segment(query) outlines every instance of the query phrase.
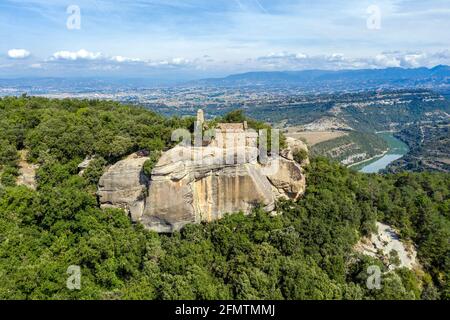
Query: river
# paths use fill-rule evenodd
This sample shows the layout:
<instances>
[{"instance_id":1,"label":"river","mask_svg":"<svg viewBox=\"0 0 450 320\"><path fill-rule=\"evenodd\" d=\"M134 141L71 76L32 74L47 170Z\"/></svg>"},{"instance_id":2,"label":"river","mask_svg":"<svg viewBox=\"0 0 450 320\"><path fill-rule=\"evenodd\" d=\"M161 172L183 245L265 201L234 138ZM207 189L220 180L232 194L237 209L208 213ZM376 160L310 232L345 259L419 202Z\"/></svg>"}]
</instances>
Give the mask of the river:
<instances>
[{"instance_id":1,"label":"river","mask_svg":"<svg viewBox=\"0 0 450 320\"><path fill-rule=\"evenodd\" d=\"M359 165L353 168L357 170L364 173L376 173L385 168L392 162L400 158L408 152L409 150L407 145L399 139L395 138L392 132L381 132L376 134L385 140L388 144L388 152L384 155L380 157L369 160Z\"/></svg>"}]
</instances>

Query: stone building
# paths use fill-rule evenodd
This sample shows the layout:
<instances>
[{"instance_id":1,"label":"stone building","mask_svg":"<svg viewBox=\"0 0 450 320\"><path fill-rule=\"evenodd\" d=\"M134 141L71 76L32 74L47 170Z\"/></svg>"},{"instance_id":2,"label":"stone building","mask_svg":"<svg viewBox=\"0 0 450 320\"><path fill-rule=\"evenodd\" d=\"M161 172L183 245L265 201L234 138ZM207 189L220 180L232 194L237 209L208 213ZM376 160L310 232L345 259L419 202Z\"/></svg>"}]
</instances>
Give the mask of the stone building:
<instances>
[{"instance_id":1,"label":"stone building","mask_svg":"<svg viewBox=\"0 0 450 320\"><path fill-rule=\"evenodd\" d=\"M212 134L213 138L211 141L210 146L226 148L253 147L257 148L258 137L258 133L254 130L248 128L247 120L241 123L218 123L214 129L213 127ZM196 128L204 128L204 112L200 108L197 112Z\"/></svg>"}]
</instances>

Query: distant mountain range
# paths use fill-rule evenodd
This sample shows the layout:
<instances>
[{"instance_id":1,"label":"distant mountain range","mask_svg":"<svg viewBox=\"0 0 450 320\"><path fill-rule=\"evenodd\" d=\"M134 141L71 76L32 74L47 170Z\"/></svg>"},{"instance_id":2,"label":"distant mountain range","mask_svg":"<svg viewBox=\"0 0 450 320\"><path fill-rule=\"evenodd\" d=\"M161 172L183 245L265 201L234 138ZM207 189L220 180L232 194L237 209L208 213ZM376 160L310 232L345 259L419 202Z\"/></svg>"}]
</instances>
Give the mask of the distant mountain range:
<instances>
[{"instance_id":1,"label":"distant mountain range","mask_svg":"<svg viewBox=\"0 0 450 320\"><path fill-rule=\"evenodd\" d=\"M195 81L189 83L190 85L201 86L217 86L228 87L251 86L280 87L291 86L314 90L327 89L365 89L382 87L387 88L423 87L428 88L434 88L439 87L450 88L450 66L440 65L433 68L424 68L426 67L408 69L402 68L370 69L330 71L320 70L292 71L260 72L251 72L231 75L223 78L212 78Z\"/></svg>"},{"instance_id":2,"label":"distant mountain range","mask_svg":"<svg viewBox=\"0 0 450 320\"><path fill-rule=\"evenodd\" d=\"M172 81L150 78L91 77L77 78L68 77L64 78L28 78L0 79L0 96L2 89L14 88L19 91L28 92L32 94L41 93L64 92L114 92L128 90L136 90L166 87L197 87L240 88L244 87L254 89L269 90L290 89L308 92L322 92L351 91L381 89L405 89L418 88L431 89L450 94L450 66L440 65L433 68L416 68L408 69L402 68L368 69L332 71L321 70L258 72L251 72L230 75L222 78L212 78L186 81L180 78L176 81Z\"/></svg>"}]
</instances>

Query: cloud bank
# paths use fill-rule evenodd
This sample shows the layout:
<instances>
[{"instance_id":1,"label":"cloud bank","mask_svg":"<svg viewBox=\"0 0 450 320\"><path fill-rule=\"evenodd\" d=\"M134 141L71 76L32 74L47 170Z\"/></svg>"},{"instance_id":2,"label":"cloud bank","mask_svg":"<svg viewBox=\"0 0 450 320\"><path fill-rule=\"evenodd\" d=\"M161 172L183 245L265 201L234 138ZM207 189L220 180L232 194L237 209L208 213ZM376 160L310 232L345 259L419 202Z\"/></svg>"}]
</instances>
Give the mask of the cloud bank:
<instances>
[{"instance_id":1,"label":"cloud bank","mask_svg":"<svg viewBox=\"0 0 450 320\"><path fill-rule=\"evenodd\" d=\"M197 58L169 57L162 59L145 59L120 55L111 55L106 53L81 49L72 51L60 50L43 59L35 56L27 59L32 54L24 49L13 49L8 52L8 57L14 61L8 64L0 65L0 69L4 72L19 70L25 74L29 71L35 75L76 76L111 76L134 77L156 76L161 77L169 76L173 78L195 79L214 76L225 76L231 74L252 71L279 71L367 69L396 67L403 68L433 67L440 64L450 65L450 50L445 50L434 52L410 51L405 52L395 51L387 51L368 56L354 57L338 52L333 52L326 54L312 54L304 52L290 52L286 51L272 52L262 56L254 57L243 57L239 60L233 59L225 60L207 55L203 55Z\"/></svg>"},{"instance_id":2,"label":"cloud bank","mask_svg":"<svg viewBox=\"0 0 450 320\"><path fill-rule=\"evenodd\" d=\"M7 53L9 58L14 59L24 59L30 56L31 54L30 52L24 49L10 49Z\"/></svg>"},{"instance_id":3,"label":"cloud bank","mask_svg":"<svg viewBox=\"0 0 450 320\"><path fill-rule=\"evenodd\" d=\"M103 55L99 52L90 52L84 49L81 49L81 50L73 52L69 51L59 51L54 53L52 57L52 59L57 60L68 60L72 61L81 60L96 60L101 58L102 56Z\"/></svg>"},{"instance_id":4,"label":"cloud bank","mask_svg":"<svg viewBox=\"0 0 450 320\"><path fill-rule=\"evenodd\" d=\"M295 70L316 69L331 70L354 69L366 69L395 67L404 68L433 67L439 64L446 64L450 65L450 51L445 50L433 53L419 52L400 52L396 51L390 52L382 52L373 56L361 57L350 57L340 53L333 53L321 55L310 55L303 53L290 53L286 52L276 53L272 53L248 61L255 66L263 69L284 70Z\"/></svg>"}]
</instances>

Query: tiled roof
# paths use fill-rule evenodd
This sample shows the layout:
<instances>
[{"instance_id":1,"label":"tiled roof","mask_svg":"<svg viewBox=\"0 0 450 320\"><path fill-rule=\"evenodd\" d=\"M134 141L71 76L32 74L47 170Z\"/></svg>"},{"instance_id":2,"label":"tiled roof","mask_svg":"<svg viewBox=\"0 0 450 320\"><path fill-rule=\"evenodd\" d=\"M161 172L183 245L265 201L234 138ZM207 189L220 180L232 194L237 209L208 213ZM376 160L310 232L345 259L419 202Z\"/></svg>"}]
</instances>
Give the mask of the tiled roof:
<instances>
[{"instance_id":1,"label":"tiled roof","mask_svg":"<svg viewBox=\"0 0 450 320\"><path fill-rule=\"evenodd\" d=\"M217 123L217 128L221 130L231 130L240 131L244 131L244 124L242 123L219 123L218 125Z\"/></svg>"}]
</instances>

